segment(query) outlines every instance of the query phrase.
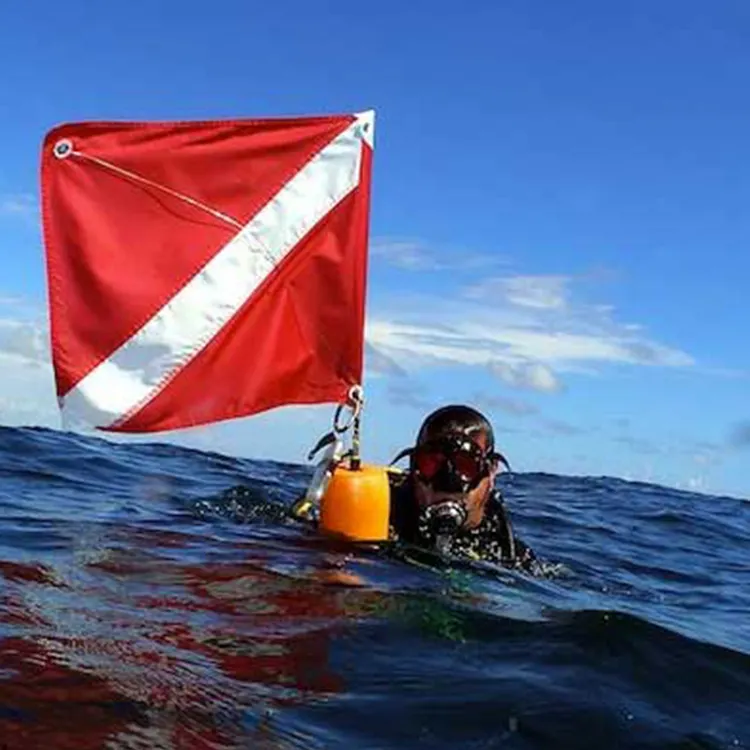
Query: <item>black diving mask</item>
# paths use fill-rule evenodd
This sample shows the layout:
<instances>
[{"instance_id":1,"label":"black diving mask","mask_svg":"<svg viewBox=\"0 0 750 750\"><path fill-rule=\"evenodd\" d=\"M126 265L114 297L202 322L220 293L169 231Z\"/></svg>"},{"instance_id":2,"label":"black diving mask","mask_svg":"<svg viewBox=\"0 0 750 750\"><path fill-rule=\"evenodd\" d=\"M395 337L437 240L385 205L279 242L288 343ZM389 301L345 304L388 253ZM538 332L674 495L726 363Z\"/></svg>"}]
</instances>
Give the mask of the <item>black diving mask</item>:
<instances>
[{"instance_id":1,"label":"black diving mask","mask_svg":"<svg viewBox=\"0 0 750 750\"><path fill-rule=\"evenodd\" d=\"M499 462L507 463L502 455L491 450L486 451L469 438L461 434L424 442L411 450L411 466L418 479L437 491L456 492L464 493L476 487Z\"/></svg>"}]
</instances>

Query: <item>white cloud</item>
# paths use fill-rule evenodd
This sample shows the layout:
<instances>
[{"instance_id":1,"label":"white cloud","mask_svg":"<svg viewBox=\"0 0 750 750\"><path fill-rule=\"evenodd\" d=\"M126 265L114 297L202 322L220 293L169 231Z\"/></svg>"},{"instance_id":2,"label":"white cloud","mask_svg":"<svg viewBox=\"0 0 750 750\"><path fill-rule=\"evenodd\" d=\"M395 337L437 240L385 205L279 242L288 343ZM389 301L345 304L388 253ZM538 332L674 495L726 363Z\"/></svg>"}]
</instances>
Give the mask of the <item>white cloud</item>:
<instances>
[{"instance_id":1,"label":"white cloud","mask_svg":"<svg viewBox=\"0 0 750 750\"><path fill-rule=\"evenodd\" d=\"M23 298L13 295L0 294L0 307L11 307L17 309L25 305L25 301Z\"/></svg>"},{"instance_id":2,"label":"white cloud","mask_svg":"<svg viewBox=\"0 0 750 750\"><path fill-rule=\"evenodd\" d=\"M468 271L505 264L505 260L496 254L486 255L456 250L443 252L416 240L381 237L372 240L369 251L375 263L381 262L405 271L442 271L457 270Z\"/></svg>"},{"instance_id":3,"label":"white cloud","mask_svg":"<svg viewBox=\"0 0 750 750\"><path fill-rule=\"evenodd\" d=\"M15 216L26 219L32 219L37 217L38 213L38 204L35 196L29 193L20 193L16 194L8 194L0 195L0 215Z\"/></svg>"},{"instance_id":4,"label":"white cloud","mask_svg":"<svg viewBox=\"0 0 750 750\"><path fill-rule=\"evenodd\" d=\"M8 425L27 425L57 427L61 425L55 394L54 377L50 359L46 321L40 317L27 317L30 308L20 299L4 295L0 301L6 315L0 319L0 423Z\"/></svg>"},{"instance_id":5,"label":"white cloud","mask_svg":"<svg viewBox=\"0 0 750 750\"><path fill-rule=\"evenodd\" d=\"M651 340L642 326L615 320L612 306L579 302L574 295L573 278L563 276L532 276L525 275L492 278L464 289L454 289L451 294L413 296L389 301L374 309L368 321L367 336L369 343L408 371L435 365L464 365L485 367L510 386L557 393L562 387L560 374L566 372L595 372L603 365L686 367L694 364L692 357L683 351Z\"/></svg>"},{"instance_id":6,"label":"white cloud","mask_svg":"<svg viewBox=\"0 0 750 750\"><path fill-rule=\"evenodd\" d=\"M708 488L707 481L705 477L700 476L689 478L686 483L685 489L695 492L706 492Z\"/></svg>"},{"instance_id":7,"label":"white cloud","mask_svg":"<svg viewBox=\"0 0 750 750\"><path fill-rule=\"evenodd\" d=\"M518 363L498 361L489 362L489 370L504 382L513 387L530 389L542 392L554 393L562 390L562 385L550 367L538 362L522 362Z\"/></svg>"},{"instance_id":8,"label":"white cloud","mask_svg":"<svg viewBox=\"0 0 750 750\"><path fill-rule=\"evenodd\" d=\"M46 365L50 360L48 340L46 327L38 321L30 321L7 319L0 318L0 353L18 357L28 365Z\"/></svg>"},{"instance_id":9,"label":"white cloud","mask_svg":"<svg viewBox=\"0 0 750 750\"><path fill-rule=\"evenodd\" d=\"M41 426L60 428L61 424L54 391L54 380L51 365L32 360L24 356L0 351L0 424L16 426L22 425Z\"/></svg>"},{"instance_id":10,"label":"white cloud","mask_svg":"<svg viewBox=\"0 0 750 750\"><path fill-rule=\"evenodd\" d=\"M511 305L536 309L563 309L567 303L567 284L570 278L562 276L512 276L510 277L493 278L468 287L465 293L467 297L474 299L487 300L491 302L503 301Z\"/></svg>"},{"instance_id":11,"label":"white cloud","mask_svg":"<svg viewBox=\"0 0 750 750\"><path fill-rule=\"evenodd\" d=\"M441 264L427 248L417 242L406 240L376 240L371 243L370 252L373 259L381 259L389 265L406 270L418 271L423 270L437 270L441 268Z\"/></svg>"}]
</instances>

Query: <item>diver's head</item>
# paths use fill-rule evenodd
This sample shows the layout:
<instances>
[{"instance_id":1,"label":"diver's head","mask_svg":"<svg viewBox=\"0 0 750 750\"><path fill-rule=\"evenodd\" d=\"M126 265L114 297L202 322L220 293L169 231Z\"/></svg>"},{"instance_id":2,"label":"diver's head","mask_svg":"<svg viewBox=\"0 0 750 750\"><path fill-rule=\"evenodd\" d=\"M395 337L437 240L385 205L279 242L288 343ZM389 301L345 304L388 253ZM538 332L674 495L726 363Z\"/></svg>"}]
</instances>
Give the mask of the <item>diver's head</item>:
<instances>
[{"instance_id":1,"label":"diver's head","mask_svg":"<svg viewBox=\"0 0 750 750\"><path fill-rule=\"evenodd\" d=\"M471 407L463 405L450 405L438 409L427 417L420 428L415 446L411 452L411 472L414 482L415 497L422 515L430 519L430 523L444 529L443 533L450 533L451 528L475 528L481 521L501 463L506 463L504 458L495 451L493 428L486 417Z\"/></svg>"}]
</instances>

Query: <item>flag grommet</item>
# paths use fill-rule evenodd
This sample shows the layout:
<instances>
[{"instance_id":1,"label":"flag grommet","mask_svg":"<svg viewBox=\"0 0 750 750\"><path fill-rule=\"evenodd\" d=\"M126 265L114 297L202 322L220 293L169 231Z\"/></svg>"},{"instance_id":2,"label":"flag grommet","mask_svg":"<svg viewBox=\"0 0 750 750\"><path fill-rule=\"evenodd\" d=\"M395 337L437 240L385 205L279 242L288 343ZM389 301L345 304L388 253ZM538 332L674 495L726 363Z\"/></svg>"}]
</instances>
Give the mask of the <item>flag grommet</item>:
<instances>
[{"instance_id":1,"label":"flag grommet","mask_svg":"<svg viewBox=\"0 0 750 750\"><path fill-rule=\"evenodd\" d=\"M73 143L68 139L61 139L54 144L53 151L54 155L59 159L65 159L73 153Z\"/></svg>"}]
</instances>

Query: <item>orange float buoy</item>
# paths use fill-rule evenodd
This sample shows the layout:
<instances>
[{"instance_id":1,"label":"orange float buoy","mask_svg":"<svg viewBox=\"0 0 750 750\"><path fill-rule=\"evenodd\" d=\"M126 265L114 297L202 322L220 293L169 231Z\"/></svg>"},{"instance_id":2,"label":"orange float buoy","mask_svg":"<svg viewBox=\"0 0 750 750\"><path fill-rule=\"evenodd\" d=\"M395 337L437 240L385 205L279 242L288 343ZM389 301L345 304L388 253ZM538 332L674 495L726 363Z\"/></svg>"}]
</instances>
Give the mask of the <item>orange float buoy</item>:
<instances>
[{"instance_id":1,"label":"orange float buoy","mask_svg":"<svg viewBox=\"0 0 750 750\"><path fill-rule=\"evenodd\" d=\"M338 405L333 422L333 430L322 437L308 455L310 461L319 451L324 450L305 495L291 509L296 517L317 517L316 526L323 533L352 541L379 542L388 540L390 523L390 484L388 467L362 463L360 456L360 417L363 401L361 386L352 386L349 394L352 410L350 422L342 424L341 418L345 404ZM342 437L352 427L352 450L345 451Z\"/></svg>"},{"instance_id":2,"label":"orange float buoy","mask_svg":"<svg viewBox=\"0 0 750 750\"><path fill-rule=\"evenodd\" d=\"M387 468L380 466L357 463L353 466L342 463L335 467L320 500L319 529L324 532L356 541L374 542L387 540L389 535L390 487Z\"/></svg>"}]
</instances>

